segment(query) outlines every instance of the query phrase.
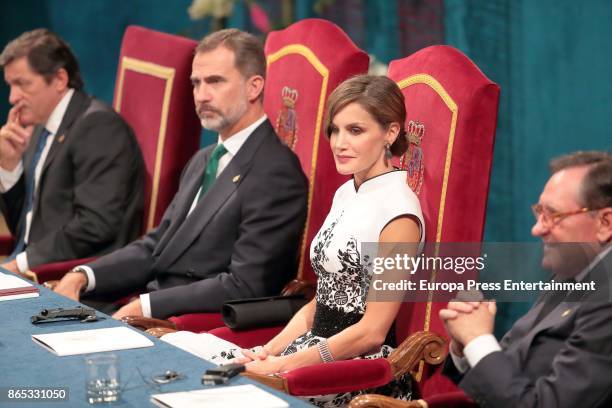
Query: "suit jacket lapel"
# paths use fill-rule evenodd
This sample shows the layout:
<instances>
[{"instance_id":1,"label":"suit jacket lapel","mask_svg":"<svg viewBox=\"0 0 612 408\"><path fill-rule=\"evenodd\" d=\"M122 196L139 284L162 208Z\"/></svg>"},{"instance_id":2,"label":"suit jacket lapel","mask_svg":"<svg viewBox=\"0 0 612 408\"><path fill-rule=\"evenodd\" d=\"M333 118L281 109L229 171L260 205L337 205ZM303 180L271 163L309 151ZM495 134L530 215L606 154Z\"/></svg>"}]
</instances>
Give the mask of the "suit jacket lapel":
<instances>
[{"instance_id":1,"label":"suit jacket lapel","mask_svg":"<svg viewBox=\"0 0 612 408\"><path fill-rule=\"evenodd\" d=\"M69 103L61 123L54 137L40 174L37 190L44 184L43 181L47 170L51 163L63 146L69 130L72 125L75 121L89 105L92 100L87 95L79 91L75 91ZM38 211L38 205L40 201L40 193L35 193L34 198L33 206L36 214ZM39 132L36 139L36 146L38 143L38 139L40 136L40 132Z\"/></svg>"},{"instance_id":2,"label":"suit jacket lapel","mask_svg":"<svg viewBox=\"0 0 612 408\"><path fill-rule=\"evenodd\" d=\"M58 152L64 144L65 140L68 136L68 132L78 116L79 118L92 101L85 93L79 91L75 91L69 103L61 123L55 135L51 146L46 158L41 174L41 179L52 161L56 156Z\"/></svg>"},{"instance_id":3,"label":"suit jacket lapel","mask_svg":"<svg viewBox=\"0 0 612 408\"><path fill-rule=\"evenodd\" d=\"M539 332L556 325L562 322L562 321L567 315L566 311L569 310L571 311L573 303L568 303L567 301L563 301L557 305L545 316L538 322L536 324L530 332L530 336L534 336ZM543 306L541 304L540 310ZM535 320L535 317L532 319Z\"/></svg>"},{"instance_id":4,"label":"suit jacket lapel","mask_svg":"<svg viewBox=\"0 0 612 408\"><path fill-rule=\"evenodd\" d=\"M159 255L165 248L168 243L176 233L183 223L201 185L205 170L214 146L210 146L206 152L201 164L199 164L200 167L190 179L185 181L185 187L177 193L181 195L176 197L177 202L176 215L171 221L170 225L156 246L154 253L155 256Z\"/></svg>"},{"instance_id":5,"label":"suit jacket lapel","mask_svg":"<svg viewBox=\"0 0 612 408\"><path fill-rule=\"evenodd\" d=\"M251 165L256 151L266 136L272 132L271 124L266 120L249 136L234 158L230 162L196 206L189 216L189 222L184 222L184 217L176 224L180 224L173 235L169 236L167 246L163 248L156 266L159 271L165 269L170 265L185 251L202 232L221 207L237 189L246 176ZM196 193L193 193L191 201L186 206L188 212ZM197 181L196 192L201 180L201 176ZM204 169L200 175L203 176Z\"/></svg>"},{"instance_id":6,"label":"suit jacket lapel","mask_svg":"<svg viewBox=\"0 0 612 408\"><path fill-rule=\"evenodd\" d=\"M544 293L525 315L520 318L502 339L500 343L509 358L516 359L518 366L521 366L528 356L533 340L539 333L548 328L553 326L561 321L561 312L557 311L567 303L562 302L553 309L548 315L538 322L535 322L547 299Z\"/></svg>"},{"instance_id":7,"label":"suit jacket lapel","mask_svg":"<svg viewBox=\"0 0 612 408\"><path fill-rule=\"evenodd\" d=\"M593 301L591 300L582 300L585 297L594 295L584 291L579 292L573 291L568 294L567 299L563 301L551 310L549 314L536 324L534 325L536 319L547 300L547 296L542 296L523 318L521 318L504 338L502 344L506 339L505 343L519 342L517 349L521 361L525 361L530 348L535 336L543 331L560 324L566 319L570 318L582 301ZM583 280L584 283L593 280L596 282L596 286L602 290L601 285L603 281L607 283L608 279L605 275L612 256L612 251L593 266L590 271Z\"/></svg>"},{"instance_id":8,"label":"suit jacket lapel","mask_svg":"<svg viewBox=\"0 0 612 408\"><path fill-rule=\"evenodd\" d=\"M158 262L158 269L165 269L184 253L198 236L200 235L207 225L222 206L237 189L237 183L233 183L232 179L236 174L236 166L230 162L199 202L191 213L184 219L171 237L167 245L163 250Z\"/></svg>"},{"instance_id":9,"label":"suit jacket lapel","mask_svg":"<svg viewBox=\"0 0 612 408\"><path fill-rule=\"evenodd\" d=\"M586 301L595 301L595 293L581 290L582 291L571 291L566 295L564 300L558 305L533 328L539 331L544 330L560 323L569 316L580 303ZM608 268L605 263L610 263L611 253L608 254L591 266L589 271L581 281L584 282L594 281L598 293L605 289L603 285L607 284L609 279L606 275ZM584 299L591 296L591 299Z\"/></svg>"},{"instance_id":10,"label":"suit jacket lapel","mask_svg":"<svg viewBox=\"0 0 612 408\"><path fill-rule=\"evenodd\" d=\"M533 307L523 316L518 320L502 339L500 343L503 349L510 352L507 353L510 358L515 359L519 362L525 361L529 348L534 336L537 332L534 326L535 320L543 306L543 302L541 301L535 303Z\"/></svg>"}]
</instances>

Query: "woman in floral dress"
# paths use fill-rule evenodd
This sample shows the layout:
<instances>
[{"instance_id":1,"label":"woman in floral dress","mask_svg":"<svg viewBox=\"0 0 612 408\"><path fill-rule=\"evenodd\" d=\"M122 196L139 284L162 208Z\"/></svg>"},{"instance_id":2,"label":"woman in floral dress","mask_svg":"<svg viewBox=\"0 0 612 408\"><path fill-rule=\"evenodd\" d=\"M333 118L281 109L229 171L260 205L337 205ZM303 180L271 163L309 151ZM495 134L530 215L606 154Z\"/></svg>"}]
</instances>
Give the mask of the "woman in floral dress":
<instances>
[{"instance_id":1,"label":"woman in floral dress","mask_svg":"<svg viewBox=\"0 0 612 408\"><path fill-rule=\"evenodd\" d=\"M251 350L241 350L233 345L222 351L207 346L206 335L181 332L165 335L163 339L213 362L220 363L232 360L246 363L247 370L256 373L269 374L334 360L386 357L396 345L393 324L401 303L368 301L368 294L372 276L371 257L364 253L362 243L421 243L424 236L424 223L418 199L406 183L406 172L397 170L391 164L391 156L399 156L405 152L408 144L404 128L406 114L403 96L395 83L386 77L362 75L346 80L329 96L326 128L338 173L354 176L336 191L330 211L310 247L311 262L318 278L315 298L301 309L280 333L266 344ZM407 376L384 387L383 392L394 397L408 399L411 394L411 379ZM357 393L309 397L309 402L324 406L343 406Z\"/></svg>"}]
</instances>

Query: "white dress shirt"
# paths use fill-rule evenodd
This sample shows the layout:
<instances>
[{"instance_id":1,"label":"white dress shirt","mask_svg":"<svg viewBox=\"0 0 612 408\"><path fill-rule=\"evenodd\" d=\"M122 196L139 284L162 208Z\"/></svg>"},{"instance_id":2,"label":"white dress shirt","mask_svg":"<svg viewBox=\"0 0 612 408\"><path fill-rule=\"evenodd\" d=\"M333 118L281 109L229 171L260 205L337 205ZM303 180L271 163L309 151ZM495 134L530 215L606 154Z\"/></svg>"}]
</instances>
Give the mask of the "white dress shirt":
<instances>
[{"instance_id":1,"label":"white dress shirt","mask_svg":"<svg viewBox=\"0 0 612 408\"><path fill-rule=\"evenodd\" d=\"M264 115L247 127L232 135L223 142L219 135L217 144L222 143L228 152L219 159L216 176L219 176L238 152L251 133L262 123L268 118ZM151 317L151 310L149 293L140 295L142 312L144 317ZM86 272L88 279L88 284L84 292L92 291L95 287L95 276L92 269L86 265L82 265L81 268ZM197 204L200 193L201 187L195 195L194 199L188 213L188 217Z\"/></svg>"},{"instance_id":2,"label":"white dress shirt","mask_svg":"<svg viewBox=\"0 0 612 408\"><path fill-rule=\"evenodd\" d=\"M33 201L35 201L41 173L51 146L64 116L70 101L74 93L74 89L70 88L53 110L44 127L50 134L47 139L39 160L35 168ZM0 167L0 192L4 193L12 188L19 180L23 172L23 160L21 160L16 168L12 171L8 171ZM26 252L24 251L16 255L16 260L17 266L20 272L26 272L29 268ZM26 221L24 237L24 241L27 246L34 208L33 205L26 215Z\"/></svg>"}]
</instances>

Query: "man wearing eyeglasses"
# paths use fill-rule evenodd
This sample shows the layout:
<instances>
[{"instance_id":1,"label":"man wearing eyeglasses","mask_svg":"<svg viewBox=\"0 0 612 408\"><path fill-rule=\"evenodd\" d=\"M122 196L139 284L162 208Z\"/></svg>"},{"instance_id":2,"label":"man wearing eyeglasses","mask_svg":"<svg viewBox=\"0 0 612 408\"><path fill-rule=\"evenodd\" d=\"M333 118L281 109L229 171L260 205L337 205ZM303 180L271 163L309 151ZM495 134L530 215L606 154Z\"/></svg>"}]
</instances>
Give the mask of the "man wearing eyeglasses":
<instances>
[{"instance_id":1,"label":"man wearing eyeglasses","mask_svg":"<svg viewBox=\"0 0 612 408\"><path fill-rule=\"evenodd\" d=\"M612 269L612 155L600 152L579 152L551 161L552 176L546 184L537 204L532 207L536 221L531 233L544 243L542 266L552 271L557 281L595 282L596 292L545 292L527 314L520 318L499 343L492 334L496 309L494 302L451 302L439 313L451 338L450 355L444 372L481 406L504 407L612 407L612 304L611 293Z\"/></svg>"}]
</instances>

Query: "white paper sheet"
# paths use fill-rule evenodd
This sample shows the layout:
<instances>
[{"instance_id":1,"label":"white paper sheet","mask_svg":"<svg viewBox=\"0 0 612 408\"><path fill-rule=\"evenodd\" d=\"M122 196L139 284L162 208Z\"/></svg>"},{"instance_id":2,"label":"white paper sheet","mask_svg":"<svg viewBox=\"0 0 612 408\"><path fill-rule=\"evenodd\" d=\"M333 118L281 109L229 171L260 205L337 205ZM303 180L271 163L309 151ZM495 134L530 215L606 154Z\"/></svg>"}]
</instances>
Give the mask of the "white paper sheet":
<instances>
[{"instance_id":1,"label":"white paper sheet","mask_svg":"<svg viewBox=\"0 0 612 408\"><path fill-rule=\"evenodd\" d=\"M161 340L203 359L211 362L215 362L212 357L220 355L224 351L231 349L235 349L235 357L243 356L240 352L240 347L232 343L208 333L195 333L187 331L179 331L161 336Z\"/></svg>"},{"instance_id":2,"label":"white paper sheet","mask_svg":"<svg viewBox=\"0 0 612 408\"><path fill-rule=\"evenodd\" d=\"M134 330L127 327L115 327L109 328L64 332L47 334L32 335L33 341L59 356L75 355L82 354L148 347L154 346L153 342L143 335Z\"/></svg>"},{"instance_id":3,"label":"white paper sheet","mask_svg":"<svg viewBox=\"0 0 612 408\"><path fill-rule=\"evenodd\" d=\"M39 296L38 289L30 283L16 276L0 272L0 301L37 297ZM26 292L18 293L9 293L16 290L23 290Z\"/></svg>"},{"instance_id":4,"label":"white paper sheet","mask_svg":"<svg viewBox=\"0 0 612 408\"><path fill-rule=\"evenodd\" d=\"M30 298L39 297L39 293L37 292L30 292L32 293L27 293L11 295L1 295L0 298L0 302L3 301L14 300L19 299Z\"/></svg>"},{"instance_id":5,"label":"white paper sheet","mask_svg":"<svg viewBox=\"0 0 612 408\"><path fill-rule=\"evenodd\" d=\"M151 402L160 407L181 408L203 407L210 408L242 407L257 408L280 408L289 407L288 403L277 397L251 384L246 385L234 386L222 386L206 389L184 392L179 392L160 394L155 394L151 396Z\"/></svg>"}]
</instances>

